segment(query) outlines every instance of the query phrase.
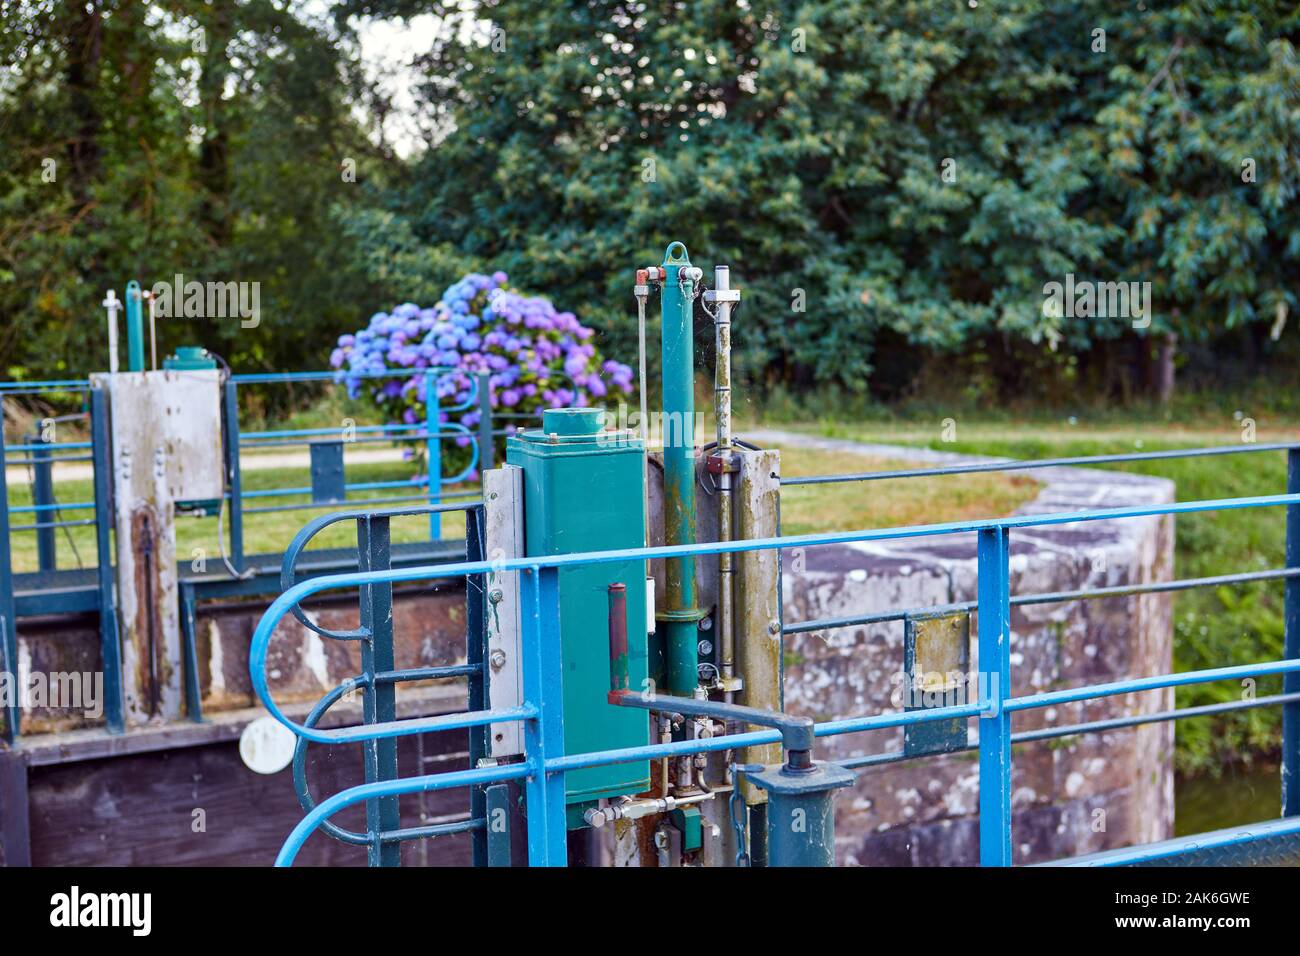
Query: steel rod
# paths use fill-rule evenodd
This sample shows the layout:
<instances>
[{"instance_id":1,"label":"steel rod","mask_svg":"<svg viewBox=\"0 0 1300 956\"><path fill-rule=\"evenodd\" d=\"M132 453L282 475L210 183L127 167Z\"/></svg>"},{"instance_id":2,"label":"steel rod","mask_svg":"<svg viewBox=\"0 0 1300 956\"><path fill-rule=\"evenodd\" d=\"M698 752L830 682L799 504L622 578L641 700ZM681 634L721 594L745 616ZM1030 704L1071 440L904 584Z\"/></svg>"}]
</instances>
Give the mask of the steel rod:
<instances>
[{"instance_id":1,"label":"steel rod","mask_svg":"<svg viewBox=\"0 0 1300 956\"><path fill-rule=\"evenodd\" d=\"M1282 451L1289 451L1300 447L1298 443L1272 443L1268 444L1248 444L1189 449L1030 460L1003 460L994 462L924 469L869 472L797 477L782 480L782 486L790 486L934 476L942 476L986 472L1115 463L1197 457L1231 454Z\"/></svg>"},{"instance_id":2,"label":"steel rod","mask_svg":"<svg viewBox=\"0 0 1300 956\"><path fill-rule=\"evenodd\" d=\"M1149 724L1300 702L1300 693L1273 695L1259 698L1198 706L1062 726L1012 733L1012 745ZM927 759L941 754L908 754L902 751L892 751L884 753L859 756L836 761L843 767L853 769L912 760ZM977 747L969 743L946 753L972 752Z\"/></svg>"},{"instance_id":3,"label":"steel rod","mask_svg":"<svg viewBox=\"0 0 1300 956\"><path fill-rule=\"evenodd\" d=\"M1129 586L1125 585L1098 588L1015 596L1010 600L1013 606L1031 605L1113 597L1190 590L1194 588L1300 577L1300 567L1259 571ZM934 605L840 618L822 619L788 625L783 628L783 634L807 633L820 630L882 623L924 616L937 616L974 611L977 605L976 600L940 605Z\"/></svg>"}]
</instances>

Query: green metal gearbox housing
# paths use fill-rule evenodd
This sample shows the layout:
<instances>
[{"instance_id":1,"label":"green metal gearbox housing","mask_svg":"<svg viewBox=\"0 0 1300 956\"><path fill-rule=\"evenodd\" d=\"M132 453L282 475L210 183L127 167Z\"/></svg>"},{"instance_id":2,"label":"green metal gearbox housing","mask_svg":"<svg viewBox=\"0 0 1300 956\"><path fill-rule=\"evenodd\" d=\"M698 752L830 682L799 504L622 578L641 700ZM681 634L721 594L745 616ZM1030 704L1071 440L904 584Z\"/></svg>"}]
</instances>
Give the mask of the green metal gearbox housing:
<instances>
[{"instance_id":1,"label":"green metal gearbox housing","mask_svg":"<svg viewBox=\"0 0 1300 956\"><path fill-rule=\"evenodd\" d=\"M507 439L507 462L524 470L525 554L533 556L638 548L645 544L645 455L643 443L628 433L601 432L603 413L598 409L547 409L541 431L530 431ZM565 752L571 754L645 745L649 742L648 712L610 705L605 698L610 687L609 665L608 585L619 582L626 586L630 688L643 689L647 675L646 562L632 560L560 569L559 573ZM582 826L581 807L599 799L643 792L650 786L649 760L569 771L566 786L570 826Z\"/></svg>"}]
</instances>

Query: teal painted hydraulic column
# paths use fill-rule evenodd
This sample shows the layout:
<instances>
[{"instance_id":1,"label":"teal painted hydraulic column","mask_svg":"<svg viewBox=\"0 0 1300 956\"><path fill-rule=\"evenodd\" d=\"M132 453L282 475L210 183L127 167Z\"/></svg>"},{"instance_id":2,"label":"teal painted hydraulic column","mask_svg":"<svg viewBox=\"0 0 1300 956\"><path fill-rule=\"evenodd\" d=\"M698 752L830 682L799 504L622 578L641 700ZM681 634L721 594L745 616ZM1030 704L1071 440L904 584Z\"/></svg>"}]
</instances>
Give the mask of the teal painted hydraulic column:
<instances>
[{"instance_id":1,"label":"teal painted hydraulic column","mask_svg":"<svg viewBox=\"0 0 1300 956\"><path fill-rule=\"evenodd\" d=\"M144 334L142 312L142 291L138 281L132 279L126 286L126 308L128 339L128 370L134 372L140 372L145 370L144 347Z\"/></svg>"},{"instance_id":2,"label":"teal painted hydraulic column","mask_svg":"<svg viewBox=\"0 0 1300 956\"><path fill-rule=\"evenodd\" d=\"M693 304L701 273L692 267L684 244L675 241L667 247L662 265L664 272L661 295L661 362L663 381L663 413L661 423L663 442L665 544L671 546L696 543L694 418ZM663 608L655 616L664 628L669 694L691 697L698 684L698 623L705 613L696 606L694 557L679 557L666 560L666 589Z\"/></svg>"}]
</instances>

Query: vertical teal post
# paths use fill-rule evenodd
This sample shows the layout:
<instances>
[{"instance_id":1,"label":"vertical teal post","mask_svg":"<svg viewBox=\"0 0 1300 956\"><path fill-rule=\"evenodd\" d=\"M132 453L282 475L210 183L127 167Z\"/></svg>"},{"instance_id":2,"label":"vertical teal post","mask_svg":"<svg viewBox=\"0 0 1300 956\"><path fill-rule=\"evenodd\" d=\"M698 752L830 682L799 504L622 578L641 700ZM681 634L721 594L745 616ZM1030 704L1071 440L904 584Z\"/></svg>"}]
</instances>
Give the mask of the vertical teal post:
<instances>
[{"instance_id":1,"label":"vertical teal post","mask_svg":"<svg viewBox=\"0 0 1300 956\"><path fill-rule=\"evenodd\" d=\"M103 388L92 388L90 394L90 416L93 466L93 491L96 520L96 573L99 595L99 622L101 658L104 675L104 715L109 734L123 734L125 729L125 717L121 660L122 656L114 598L114 573L110 533L113 522L110 508L112 459L108 415L108 394Z\"/></svg>"},{"instance_id":2,"label":"vertical teal post","mask_svg":"<svg viewBox=\"0 0 1300 956\"><path fill-rule=\"evenodd\" d=\"M562 867L567 865L567 830L565 772L547 773L545 767L547 759L564 755L564 715L559 576L555 568L540 569L536 566L520 574L525 657L523 669L524 700L537 709L537 715L524 723L525 755L532 768L526 784L527 836L530 866Z\"/></svg>"},{"instance_id":3,"label":"vertical teal post","mask_svg":"<svg viewBox=\"0 0 1300 956\"><path fill-rule=\"evenodd\" d=\"M478 426L479 460L479 475L495 467L494 445L490 379L489 373L479 373L476 378L480 418Z\"/></svg>"},{"instance_id":4,"label":"vertical teal post","mask_svg":"<svg viewBox=\"0 0 1300 956\"><path fill-rule=\"evenodd\" d=\"M57 570L57 544L55 526L61 519L59 511L55 506L56 502L52 472L53 466L50 450L43 446L54 441L42 422L33 434L30 450L32 462L32 500L38 510L34 512L37 530L38 568L43 572Z\"/></svg>"},{"instance_id":5,"label":"vertical teal post","mask_svg":"<svg viewBox=\"0 0 1300 956\"><path fill-rule=\"evenodd\" d=\"M1011 739L1010 716L1004 706L1010 690L1010 629L1008 532L1003 527L979 531L978 546L978 641L980 678L986 689L991 708L979 717L980 848L980 866L1010 866L1012 861L1011 818Z\"/></svg>"},{"instance_id":6,"label":"vertical teal post","mask_svg":"<svg viewBox=\"0 0 1300 956\"><path fill-rule=\"evenodd\" d=\"M145 370L144 347L144 333L142 313L142 291L138 281L132 279L126 286L126 308L128 339L128 370L134 372L140 372Z\"/></svg>"},{"instance_id":7,"label":"vertical teal post","mask_svg":"<svg viewBox=\"0 0 1300 956\"><path fill-rule=\"evenodd\" d=\"M426 446L428 486L428 499L430 504L435 505L439 503L442 478L439 411L439 401L437 389L437 376L433 370L425 370ZM441 537L441 514L434 513L429 515L430 539L437 542Z\"/></svg>"},{"instance_id":8,"label":"vertical teal post","mask_svg":"<svg viewBox=\"0 0 1300 956\"><path fill-rule=\"evenodd\" d=\"M13 583L9 515L6 472L4 467L5 447L3 429L0 427L0 676L17 683L18 671L16 625L14 613ZM20 730L20 718L18 694L0 696L0 714L4 719L0 739L10 744L14 742ZM0 424L4 421L3 397L0 397Z\"/></svg>"},{"instance_id":9,"label":"vertical teal post","mask_svg":"<svg viewBox=\"0 0 1300 956\"><path fill-rule=\"evenodd\" d=\"M367 634L360 647L361 666L367 679L362 696L364 722L368 724L389 722L396 719L395 685L392 681L380 682L375 675L395 670L395 661L391 582L363 584L359 589L361 624ZM369 866L390 867L400 866L400 843L382 838L400 828L399 797L395 795L366 800L367 826L371 839L368 849ZM376 572L391 569L390 523L386 515L370 515L357 520L359 572ZM395 780L398 776L396 738L389 737L364 741L362 747L366 783Z\"/></svg>"},{"instance_id":10,"label":"vertical teal post","mask_svg":"<svg viewBox=\"0 0 1300 956\"><path fill-rule=\"evenodd\" d=\"M1281 815L1287 817L1300 816L1300 702L1289 702L1282 706L1282 728ZM1284 659L1300 659L1300 578L1288 577L1284 586ZM1300 505L1291 504L1286 507L1285 557L1287 569L1300 568ZM1288 450L1287 494L1300 494L1300 448ZM1283 676L1283 690L1285 694L1300 693L1300 672L1291 671Z\"/></svg>"},{"instance_id":11,"label":"vertical teal post","mask_svg":"<svg viewBox=\"0 0 1300 956\"><path fill-rule=\"evenodd\" d=\"M666 249L663 265L664 275L661 296L661 356L663 384L662 434L663 438L665 543L668 547L696 543L694 400L693 306L695 287L686 246L674 241ZM705 613L696 606L694 557L667 558L664 607L655 617L664 624L669 694L690 697L698 685L698 622Z\"/></svg>"}]
</instances>

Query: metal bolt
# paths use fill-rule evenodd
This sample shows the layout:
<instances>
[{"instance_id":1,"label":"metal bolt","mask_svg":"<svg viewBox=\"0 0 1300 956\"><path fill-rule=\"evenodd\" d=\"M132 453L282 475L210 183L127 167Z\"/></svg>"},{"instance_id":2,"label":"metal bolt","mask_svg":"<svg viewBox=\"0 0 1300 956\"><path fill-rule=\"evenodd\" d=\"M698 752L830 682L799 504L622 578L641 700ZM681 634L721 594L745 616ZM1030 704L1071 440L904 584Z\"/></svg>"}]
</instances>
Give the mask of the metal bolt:
<instances>
[{"instance_id":1,"label":"metal bolt","mask_svg":"<svg viewBox=\"0 0 1300 956\"><path fill-rule=\"evenodd\" d=\"M780 622L776 620L772 620L768 626L768 633L774 636L780 634L781 630Z\"/></svg>"},{"instance_id":2,"label":"metal bolt","mask_svg":"<svg viewBox=\"0 0 1300 956\"><path fill-rule=\"evenodd\" d=\"M713 624L711 617L705 617L700 620L698 626L699 630L704 631L711 630Z\"/></svg>"},{"instance_id":3,"label":"metal bolt","mask_svg":"<svg viewBox=\"0 0 1300 956\"><path fill-rule=\"evenodd\" d=\"M504 597L502 589L498 588L494 588L489 591L489 601L494 604L500 603Z\"/></svg>"},{"instance_id":4,"label":"metal bolt","mask_svg":"<svg viewBox=\"0 0 1300 956\"><path fill-rule=\"evenodd\" d=\"M498 671L505 665L507 658L505 652L500 649L494 649L490 656L490 664L493 670Z\"/></svg>"},{"instance_id":5,"label":"metal bolt","mask_svg":"<svg viewBox=\"0 0 1300 956\"><path fill-rule=\"evenodd\" d=\"M707 657L711 655L713 650L712 642L708 640L701 640L698 644L698 655Z\"/></svg>"}]
</instances>

